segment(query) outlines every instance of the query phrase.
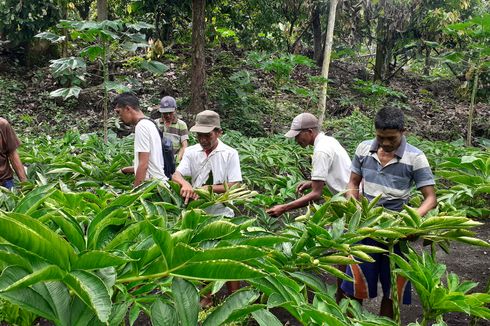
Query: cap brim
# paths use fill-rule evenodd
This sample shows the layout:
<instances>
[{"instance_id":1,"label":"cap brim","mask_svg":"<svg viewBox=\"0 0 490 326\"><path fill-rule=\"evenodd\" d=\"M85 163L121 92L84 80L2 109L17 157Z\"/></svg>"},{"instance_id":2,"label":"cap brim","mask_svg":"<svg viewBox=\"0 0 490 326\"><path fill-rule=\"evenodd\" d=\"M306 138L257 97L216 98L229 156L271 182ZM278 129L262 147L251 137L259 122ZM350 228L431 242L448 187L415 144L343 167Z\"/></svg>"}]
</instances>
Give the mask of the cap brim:
<instances>
[{"instance_id":1,"label":"cap brim","mask_svg":"<svg viewBox=\"0 0 490 326\"><path fill-rule=\"evenodd\" d=\"M177 109L175 108L165 108L159 107L159 112L164 113L170 113L175 111Z\"/></svg>"},{"instance_id":2,"label":"cap brim","mask_svg":"<svg viewBox=\"0 0 490 326\"><path fill-rule=\"evenodd\" d=\"M285 137L290 138L296 137L301 131L302 130L290 130L285 134L284 135Z\"/></svg>"},{"instance_id":3,"label":"cap brim","mask_svg":"<svg viewBox=\"0 0 490 326\"><path fill-rule=\"evenodd\" d=\"M191 133L192 132L203 133L209 133L215 129L217 127L213 126L208 126L198 125L194 125L194 126L190 128Z\"/></svg>"}]
</instances>

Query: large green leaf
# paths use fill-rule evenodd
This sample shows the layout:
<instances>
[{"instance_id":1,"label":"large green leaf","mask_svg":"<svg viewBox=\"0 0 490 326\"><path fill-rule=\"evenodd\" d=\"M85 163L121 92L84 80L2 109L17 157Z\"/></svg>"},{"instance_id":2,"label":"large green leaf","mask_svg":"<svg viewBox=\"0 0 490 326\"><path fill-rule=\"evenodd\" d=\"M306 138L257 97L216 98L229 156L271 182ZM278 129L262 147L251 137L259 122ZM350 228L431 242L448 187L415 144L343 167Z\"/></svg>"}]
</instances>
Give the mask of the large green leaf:
<instances>
[{"instance_id":1,"label":"large green leaf","mask_svg":"<svg viewBox=\"0 0 490 326\"><path fill-rule=\"evenodd\" d=\"M156 300L151 307L151 321L153 326L165 326L178 325L178 317L176 312L174 308L168 304L163 302L162 300Z\"/></svg>"},{"instance_id":2,"label":"large green leaf","mask_svg":"<svg viewBox=\"0 0 490 326\"><path fill-rule=\"evenodd\" d=\"M153 228L152 233L153 238L155 242L161 251L164 265L163 267L163 271L167 271L172 264L173 254L173 248L174 246L172 238L168 231L160 228Z\"/></svg>"},{"instance_id":3,"label":"large green leaf","mask_svg":"<svg viewBox=\"0 0 490 326\"><path fill-rule=\"evenodd\" d=\"M176 309L182 326L193 326L197 325L199 309L200 309L199 302L199 297L198 292L194 285L187 281L183 280L179 278L174 278L172 285L172 292L174 299Z\"/></svg>"},{"instance_id":4,"label":"large green leaf","mask_svg":"<svg viewBox=\"0 0 490 326\"><path fill-rule=\"evenodd\" d=\"M108 243L102 249L109 250L115 249L124 244L128 243L133 242L142 231L146 229L147 221L141 221L130 225L124 228L124 230L119 233Z\"/></svg>"},{"instance_id":5,"label":"large green leaf","mask_svg":"<svg viewBox=\"0 0 490 326\"><path fill-rule=\"evenodd\" d=\"M83 231L73 217L65 212L60 213L64 216L54 215L50 216L50 219L58 225L67 239L69 240L72 245L76 247L80 251L86 250L86 245L84 237Z\"/></svg>"},{"instance_id":6,"label":"large green leaf","mask_svg":"<svg viewBox=\"0 0 490 326\"><path fill-rule=\"evenodd\" d=\"M104 326L98 319L94 311L88 306L78 297L75 296L71 301L70 310L70 326L88 326L86 325L95 326Z\"/></svg>"},{"instance_id":7,"label":"large green leaf","mask_svg":"<svg viewBox=\"0 0 490 326\"><path fill-rule=\"evenodd\" d=\"M58 43L65 40L66 37L64 36L60 36L56 34L49 32L43 32L36 35L35 36L35 37L48 40L49 41L53 43Z\"/></svg>"},{"instance_id":8,"label":"large green leaf","mask_svg":"<svg viewBox=\"0 0 490 326\"><path fill-rule=\"evenodd\" d=\"M219 239L224 237L234 232L239 226L227 221L221 220L219 221L215 221L208 224L202 227L192 239L191 242L198 242L206 240Z\"/></svg>"},{"instance_id":9,"label":"large green leaf","mask_svg":"<svg viewBox=\"0 0 490 326\"><path fill-rule=\"evenodd\" d=\"M238 291L234 293L227 298L224 303L215 309L203 322L203 326L207 326L220 325L224 323L230 316L234 311L241 309L245 307L257 299L259 295L257 292L250 290L246 290L244 291Z\"/></svg>"},{"instance_id":10,"label":"large green leaf","mask_svg":"<svg viewBox=\"0 0 490 326\"><path fill-rule=\"evenodd\" d=\"M156 61L143 61L139 64L141 68L145 69L154 74L162 74L168 70L170 68L164 64L160 62Z\"/></svg>"},{"instance_id":11,"label":"large green leaf","mask_svg":"<svg viewBox=\"0 0 490 326\"><path fill-rule=\"evenodd\" d=\"M111 302L109 293L107 288L103 281L99 277L92 273L85 271L72 271L71 273L66 275L63 281L67 284L84 303L95 312L99 320L103 322L107 322L111 312Z\"/></svg>"},{"instance_id":12,"label":"large green leaf","mask_svg":"<svg viewBox=\"0 0 490 326\"><path fill-rule=\"evenodd\" d=\"M64 101L71 97L79 98L78 97L82 89L81 88L77 86L72 86L74 87L66 88L61 88L54 91L50 92L50 97L63 97Z\"/></svg>"},{"instance_id":13,"label":"large green leaf","mask_svg":"<svg viewBox=\"0 0 490 326\"><path fill-rule=\"evenodd\" d=\"M0 213L0 236L15 245L35 254L40 257L52 263L57 265L65 270L69 270L71 262L75 256L73 249L66 241L53 231L37 220L23 214L9 213L8 215L4 213Z\"/></svg>"},{"instance_id":14,"label":"large green leaf","mask_svg":"<svg viewBox=\"0 0 490 326\"><path fill-rule=\"evenodd\" d=\"M257 278L266 275L259 270L240 262L228 260L210 260L208 261L204 261L193 263L187 263L182 267L172 271L171 274L177 276L202 280L241 280Z\"/></svg>"},{"instance_id":15,"label":"large green leaf","mask_svg":"<svg viewBox=\"0 0 490 326\"><path fill-rule=\"evenodd\" d=\"M41 282L57 280L61 280L64 276L65 273L58 267L53 265L49 265L41 269L36 270L6 287L7 288L0 288L0 292L6 292L20 288L25 288L34 284Z\"/></svg>"},{"instance_id":16,"label":"large green leaf","mask_svg":"<svg viewBox=\"0 0 490 326\"><path fill-rule=\"evenodd\" d=\"M263 310L259 310L252 313L253 318L256 320L259 325L260 326L282 326L282 323L278 320L276 316L269 311L265 309L261 309Z\"/></svg>"},{"instance_id":17,"label":"large green leaf","mask_svg":"<svg viewBox=\"0 0 490 326\"><path fill-rule=\"evenodd\" d=\"M50 320L57 320L57 316L48 302L36 291L32 288L24 288L8 292L0 293L0 297L20 306L22 308L34 312L34 313ZM18 279L28 275L26 271L15 266L5 268L0 277L0 287L5 288L17 281Z\"/></svg>"},{"instance_id":18,"label":"large green leaf","mask_svg":"<svg viewBox=\"0 0 490 326\"><path fill-rule=\"evenodd\" d=\"M19 213L23 213L29 215L38 208L37 207L53 194L56 190L54 188L55 183L35 188L34 190L30 192L19 202L13 212Z\"/></svg>"},{"instance_id":19,"label":"large green leaf","mask_svg":"<svg viewBox=\"0 0 490 326\"><path fill-rule=\"evenodd\" d=\"M130 261L130 259L119 256L112 253L96 250L84 252L76 259L72 265L72 269L79 269L88 270L99 269L112 266L116 267L124 264Z\"/></svg>"},{"instance_id":20,"label":"large green leaf","mask_svg":"<svg viewBox=\"0 0 490 326\"><path fill-rule=\"evenodd\" d=\"M225 259L239 261L244 261L265 256L266 252L259 249L255 247L238 245L238 246L227 247L223 247L208 249L196 253L189 262L195 262L211 260L216 260Z\"/></svg>"}]
</instances>

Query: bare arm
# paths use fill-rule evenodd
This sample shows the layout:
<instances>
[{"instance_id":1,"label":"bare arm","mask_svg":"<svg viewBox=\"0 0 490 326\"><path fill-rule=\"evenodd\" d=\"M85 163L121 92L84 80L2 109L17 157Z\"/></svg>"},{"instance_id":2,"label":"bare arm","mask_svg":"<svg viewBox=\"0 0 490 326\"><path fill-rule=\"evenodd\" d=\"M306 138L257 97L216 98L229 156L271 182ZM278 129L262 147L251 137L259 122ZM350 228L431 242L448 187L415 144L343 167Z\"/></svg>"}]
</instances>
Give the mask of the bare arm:
<instances>
[{"instance_id":1,"label":"bare arm","mask_svg":"<svg viewBox=\"0 0 490 326\"><path fill-rule=\"evenodd\" d=\"M359 200L360 194L359 190L360 184L362 180L362 176L357 174L353 172L351 172L350 179L347 186L347 191L345 195L347 199L354 197L357 200Z\"/></svg>"},{"instance_id":2,"label":"bare arm","mask_svg":"<svg viewBox=\"0 0 490 326\"><path fill-rule=\"evenodd\" d=\"M431 186L426 186L419 189L422 193L424 199L420 206L417 210L420 216L423 216L429 211L437 206L437 202L435 190L434 186L430 185Z\"/></svg>"},{"instance_id":3,"label":"bare arm","mask_svg":"<svg viewBox=\"0 0 490 326\"><path fill-rule=\"evenodd\" d=\"M9 160L20 181L22 182L27 181L27 177L26 176L24 167L20 159L20 157L16 149L9 154Z\"/></svg>"},{"instance_id":4,"label":"bare arm","mask_svg":"<svg viewBox=\"0 0 490 326\"><path fill-rule=\"evenodd\" d=\"M188 145L188 141L186 140L185 140L181 142L181 148L180 148L178 153L177 156L177 160L179 163L182 159L184 152Z\"/></svg>"},{"instance_id":5,"label":"bare arm","mask_svg":"<svg viewBox=\"0 0 490 326\"><path fill-rule=\"evenodd\" d=\"M177 183L181 186L180 194L183 199L184 197L184 204L188 203L189 199L197 199L198 195L195 193L193 188L191 184L186 180L185 179L180 172L176 171L172 176L172 181L176 182Z\"/></svg>"},{"instance_id":6,"label":"bare arm","mask_svg":"<svg viewBox=\"0 0 490 326\"><path fill-rule=\"evenodd\" d=\"M133 184L135 188L136 187L142 183L145 180L148 168L150 152L138 152L138 166L135 172L135 179Z\"/></svg>"},{"instance_id":7,"label":"bare arm","mask_svg":"<svg viewBox=\"0 0 490 326\"><path fill-rule=\"evenodd\" d=\"M215 184L217 185L212 185L213 192L218 193L222 193L226 192L226 190L224 184ZM227 183L227 187L229 188L236 184L239 184L239 182L229 182L231 183ZM204 186L201 188L206 188L209 186Z\"/></svg>"},{"instance_id":8,"label":"bare arm","mask_svg":"<svg viewBox=\"0 0 490 326\"><path fill-rule=\"evenodd\" d=\"M320 199L323 193L324 181L312 180L311 185L312 191L309 193L289 203L281 205L277 205L267 210L268 214L274 217L277 217L288 211L306 206L307 206L310 201L314 201Z\"/></svg>"}]
</instances>

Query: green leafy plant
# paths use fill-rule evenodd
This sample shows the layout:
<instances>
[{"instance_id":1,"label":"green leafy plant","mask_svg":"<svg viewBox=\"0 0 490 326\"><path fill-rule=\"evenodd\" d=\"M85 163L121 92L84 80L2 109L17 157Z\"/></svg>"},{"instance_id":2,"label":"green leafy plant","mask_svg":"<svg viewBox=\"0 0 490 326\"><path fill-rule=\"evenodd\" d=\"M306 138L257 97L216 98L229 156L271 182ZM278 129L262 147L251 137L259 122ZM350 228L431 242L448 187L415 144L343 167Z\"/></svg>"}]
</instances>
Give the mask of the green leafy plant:
<instances>
[{"instance_id":1,"label":"green leafy plant","mask_svg":"<svg viewBox=\"0 0 490 326\"><path fill-rule=\"evenodd\" d=\"M470 315L487 319L490 318L490 309L484 306L490 302L490 294L486 293L467 293L477 285L477 283L467 281L460 283L459 277L453 273L447 274L445 285L441 279L446 270L446 266L442 264L437 263L432 255L425 253L418 255L414 250L410 250L408 254L403 258L395 253L391 256L400 268L395 271L411 281L420 299L423 311L423 318L421 322L422 326L429 325L430 321L435 320L439 323L443 323L443 314L449 312L463 312Z\"/></svg>"}]
</instances>

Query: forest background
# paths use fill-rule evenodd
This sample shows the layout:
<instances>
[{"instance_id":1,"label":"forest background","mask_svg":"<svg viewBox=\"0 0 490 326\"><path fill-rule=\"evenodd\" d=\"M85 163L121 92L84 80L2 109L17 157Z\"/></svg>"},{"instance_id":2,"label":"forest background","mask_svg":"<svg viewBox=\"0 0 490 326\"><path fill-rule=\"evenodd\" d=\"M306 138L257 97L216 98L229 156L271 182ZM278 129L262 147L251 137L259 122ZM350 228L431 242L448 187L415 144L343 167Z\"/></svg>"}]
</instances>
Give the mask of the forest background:
<instances>
[{"instance_id":1,"label":"forest background","mask_svg":"<svg viewBox=\"0 0 490 326\"><path fill-rule=\"evenodd\" d=\"M115 137L127 132L112 112L109 101L116 93L129 90L138 94L147 115L159 116L153 109L164 95L174 96L178 102L180 115L191 125L195 114L206 108L220 112L225 130L225 141L239 149L246 183L258 193L253 204L261 209L253 215L269 230L279 230L278 223L264 216L262 208L294 198L294 183L308 176L308 153L279 137L294 116L305 111L324 117L324 131L337 137L351 156L358 142L373 137L372 118L376 110L387 104L400 107L407 116L410 139L426 152L438 178L439 212L445 212L451 206L465 216L484 220L488 218L490 162L488 149L490 136L490 3L484 0L399 1L395 0L337 1L196 0L192 1L20 1L2 0L0 4L0 115L10 121L25 144L20 153L28 167L30 182L15 199L4 194L3 207L15 207L37 186L63 182L73 191L78 188L107 187L117 194L129 191L127 178L115 174L118 164L129 163L131 144ZM464 269L460 260L452 269L482 282L479 290L484 291L488 276L488 260L482 250L473 259L481 264ZM129 320L136 319L146 306L133 298ZM104 152L102 157L82 160L83 154L94 149ZM414 309L406 318L407 322L415 321L420 312ZM488 226L484 224L478 236L488 240ZM81 157L71 166L65 165L68 156ZM296 212L284 220L294 224L294 217L305 212ZM290 320L303 320L286 308ZM450 317L455 326L467 317ZM322 102L322 92L327 89L327 100ZM101 142L94 140L97 135L104 135ZM30 311L29 306L15 302ZM333 34L329 39L328 26Z\"/></svg>"}]
</instances>

